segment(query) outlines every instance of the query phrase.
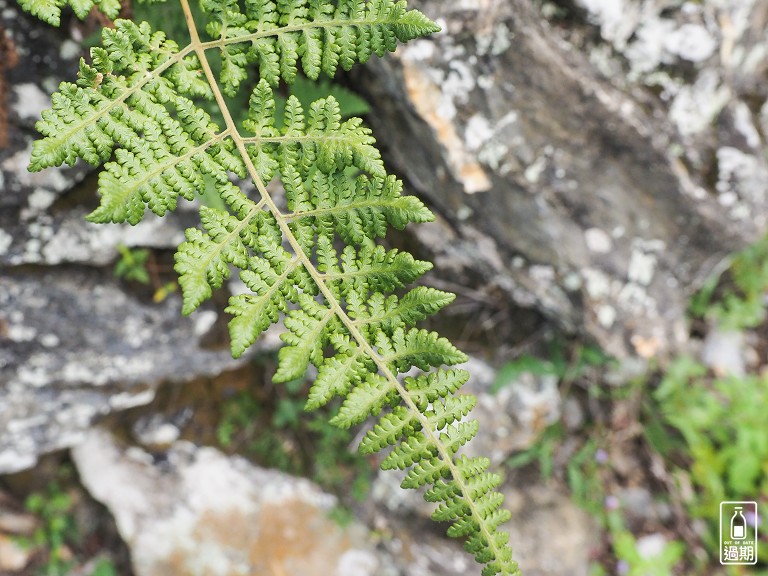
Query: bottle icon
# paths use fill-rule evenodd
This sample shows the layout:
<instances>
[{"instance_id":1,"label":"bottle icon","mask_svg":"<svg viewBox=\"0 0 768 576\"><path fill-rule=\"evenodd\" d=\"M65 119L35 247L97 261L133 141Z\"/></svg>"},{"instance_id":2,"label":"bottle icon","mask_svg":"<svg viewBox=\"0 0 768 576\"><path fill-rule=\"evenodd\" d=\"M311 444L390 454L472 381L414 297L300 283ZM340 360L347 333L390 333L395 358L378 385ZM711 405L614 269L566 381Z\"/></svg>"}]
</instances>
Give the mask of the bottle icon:
<instances>
[{"instance_id":1,"label":"bottle icon","mask_svg":"<svg viewBox=\"0 0 768 576\"><path fill-rule=\"evenodd\" d=\"M731 519L730 525L731 527L731 539L738 540L746 539L747 535L746 524L746 520L742 512L742 506L734 507L734 513Z\"/></svg>"}]
</instances>

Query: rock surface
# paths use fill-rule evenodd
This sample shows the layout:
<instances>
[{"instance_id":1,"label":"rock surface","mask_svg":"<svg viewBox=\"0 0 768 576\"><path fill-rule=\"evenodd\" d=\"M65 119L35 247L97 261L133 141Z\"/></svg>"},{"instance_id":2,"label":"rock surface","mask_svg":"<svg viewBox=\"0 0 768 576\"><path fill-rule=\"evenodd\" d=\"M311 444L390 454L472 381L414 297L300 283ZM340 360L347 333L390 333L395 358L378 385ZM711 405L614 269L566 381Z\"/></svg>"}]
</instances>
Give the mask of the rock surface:
<instances>
[{"instance_id":1,"label":"rock surface","mask_svg":"<svg viewBox=\"0 0 768 576\"><path fill-rule=\"evenodd\" d=\"M534 307L568 330L590 336L615 356L666 356L686 345L685 311L689 295L729 252L759 237L766 225L768 177L765 134L768 111L764 75L768 62L765 3L754 0L663 3L638 0L581 0L574 4L512 0L447 2L418 0L411 3L442 25L442 33L406 45L393 58L377 60L356 72L355 81L378 112L369 119L396 172L404 175L410 190L428 199L444 220L415 231L436 258L436 271L458 284L500 290L521 307ZM565 14L548 23L544 14Z\"/></svg>"},{"instance_id":2,"label":"rock surface","mask_svg":"<svg viewBox=\"0 0 768 576\"><path fill-rule=\"evenodd\" d=\"M356 72L357 87L366 92L377 113L370 118L393 166L442 216L439 223L413 228L421 242L434 252L437 274L537 310L566 329L588 335L617 357L667 355L686 345L685 311L688 294L730 251L757 237L765 227L767 174L765 137L768 127L767 89L761 79L768 66L765 5L757 0L686 2L669 6L637 0L580 0L563 15L558 4L518 0L444 2L417 0L412 4L443 25L443 33L402 47L394 58L376 59ZM59 80L73 76L81 49L65 31L53 31L1 0L0 22L15 46L16 68L2 70L8 101L7 147L0 152L3 194L0 198L0 340L0 399L20 413L0 412L0 472L32 465L36 454L72 444L100 413L150 399L152 387L165 378L214 373L234 365L225 352L203 351L197 344L212 313L174 322L178 301L173 297L157 306L134 297L106 271L116 259L115 244L173 248L190 217L183 209L161 225L152 217L136 227L91 226L81 219L93 201L93 177L85 166L27 174L34 123ZM94 295L114 304L124 302L130 317L114 305L99 320ZM66 325L44 309L65 310ZM105 267L100 275L84 267Z\"/></svg>"},{"instance_id":3,"label":"rock surface","mask_svg":"<svg viewBox=\"0 0 768 576\"><path fill-rule=\"evenodd\" d=\"M0 151L0 301L0 473L14 472L34 465L39 454L70 446L80 441L92 422L108 413L151 401L156 386L166 379L185 380L198 375L212 375L237 365L223 345L216 350L203 350L199 341L217 319L214 311L203 311L186 320L180 317L180 299L174 294L158 305L142 298L112 276L117 244L167 248L176 246L189 219L183 212L166 222L149 218L138 227L98 226L85 223L86 203L95 201L92 178L84 164L65 170L50 169L34 174L27 173L35 122L41 111L50 106L49 92L63 79L74 77L81 48L62 30L54 30L22 13L14 2L0 1L0 22L13 41L20 65L4 72L8 86L8 147Z\"/></svg>"},{"instance_id":4,"label":"rock surface","mask_svg":"<svg viewBox=\"0 0 768 576\"><path fill-rule=\"evenodd\" d=\"M215 351L201 349L195 344L208 329L216 313L200 314L190 321L179 323L178 302L174 297L163 305L148 305L127 294L102 274L94 271L51 268L47 270L8 270L0 279L0 458L0 471L12 472L34 465L37 454L70 446L80 441L94 420L110 412L148 403L154 397L154 388L165 379L184 380L199 375L216 374L233 363L227 349Z\"/></svg>"},{"instance_id":5,"label":"rock surface","mask_svg":"<svg viewBox=\"0 0 768 576\"><path fill-rule=\"evenodd\" d=\"M356 521L339 525L328 516L338 501L307 480L255 466L241 458L227 456L214 449L196 447L187 442L176 442L166 451L151 454L138 447L122 445L108 431L96 428L71 453L83 486L114 515L119 533L129 547L135 576L181 576L199 574L214 576L305 574L309 576L478 576L481 569L462 549L458 542L446 539L428 518L427 507L415 492L398 490L414 498L399 498L396 506L376 508L371 532ZM507 502L517 520L510 527L516 555L527 576L586 576L597 529L587 515L554 488L540 486L506 490ZM397 474L384 472L377 482L395 486ZM371 497L383 504L381 494Z\"/></svg>"},{"instance_id":6,"label":"rock surface","mask_svg":"<svg viewBox=\"0 0 768 576\"><path fill-rule=\"evenodd\" d=\"M578 507L566 496L546 486L539 485L506 492L506 504L516 520L510 524L510 541L513 545L515 558L526 576L586 576L590 573L591 553L599 548L600 527L586 512Z\"/></svg>"},{"instance_id":7,"label":"rock surface","mask_svg":"<svg viewBox=\"0 0 768 576\"><path fill-rule=\"evenodd\" d=\"M308 481L253 466L238 457L228 457L212 448L197 448L187 443L177 443L159 460L138 448L122 448L108 432L95 429L71 452L82 482L94 497L106 505L114 516L120 533L130 548L135 576L182 576L200 574L208 576L246 576L256 574L324 576L372 576L379 573L379 562L366 538L366 531L356 523L343 528L328 517L337 500Z\"/></svg>"},{"instance_id":8,"label":"rock surface","mask_svg":"<svg viewBox=\"0 0 768 576\"><path fill-rule=\"evenodd\" d=\"M563 403L558 386L558 377L553 375L535 375L525 371L512 381L502 382L498 392L491 391L496 379L496 373L491 366L473 357L465 368L472 374L465 388L479 399L471 415L482 423L478 435L462 450L470 457L485 456L497 463L503 462L516 451L522 451L531 447L545 429L560 420L563 409Z\"/></svg>"}]
</instances>

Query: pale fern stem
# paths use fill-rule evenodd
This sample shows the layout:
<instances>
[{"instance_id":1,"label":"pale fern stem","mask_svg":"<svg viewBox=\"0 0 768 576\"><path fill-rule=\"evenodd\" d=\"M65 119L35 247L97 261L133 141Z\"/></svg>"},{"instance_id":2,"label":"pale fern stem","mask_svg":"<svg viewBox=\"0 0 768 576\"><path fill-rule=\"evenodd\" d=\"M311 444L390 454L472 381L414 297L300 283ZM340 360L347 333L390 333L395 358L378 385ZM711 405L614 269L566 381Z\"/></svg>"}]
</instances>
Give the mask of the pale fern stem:
<instances>
[{"instance_id":1,"label":"pale fern stem","mask_svg":"<svg viewBox=\"0 0 768 576\"><path fill-rule=\"evenodd\" d=\"M289 227L286 220L275 204L268 192L247 152L245 139L241 137L233 120L204 53L206 49L218 47L232 42L220 41L202 44L187 0L180 0L191 37L191 48L196 52L217 104L220 108L226 125L253 181L260 193L264 203L275 217L280 228L294 252L314 281L334 312L359 346L374 362L381 373L393 386L410 412L421 425L422 431L436 449L441 459L445 462L456 485L460 491L488 546L497 561L503 557L482 516L479 512L471 492L464 482L462 476L454 463L452 455L433 430L428 419L415 404L407 390L398 380L384 360L371 346L342 308L339 302L326 285L322 276L304 253ZM281 28L279 32L295 30L300 31L309 27L318 27L329 24L333 21L327 21L314 26L306 25ZM274 31L240 37L232 41L241 42L278 33ZM356 25L370 25L371 21L358 21ZM350 25L348 20L343 24Z\"/></svg>"}]
</instances>

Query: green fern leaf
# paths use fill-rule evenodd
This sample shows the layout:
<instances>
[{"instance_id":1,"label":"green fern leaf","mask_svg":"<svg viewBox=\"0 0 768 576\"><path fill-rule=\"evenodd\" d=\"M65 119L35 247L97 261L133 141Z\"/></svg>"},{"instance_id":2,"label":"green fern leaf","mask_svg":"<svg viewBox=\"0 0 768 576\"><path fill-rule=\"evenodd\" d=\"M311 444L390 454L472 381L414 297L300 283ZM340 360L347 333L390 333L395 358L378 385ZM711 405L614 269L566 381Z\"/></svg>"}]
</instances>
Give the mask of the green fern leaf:
<instances>
[{"instance_id":1,"label":"green fern leaf","mask_svg":"<svg viewBox=\"0 0 768 576\"><path fill-rule=\"evenodd\" d=\"M446 462L438 457L433 457L414 464L402 482L401 487L405 489L416 489L426 485L433 484L439 479L448 477L450 474L450 467Z\"/></svg>"},{"instance_id":2,"label":"green fern leaf","mask_svg":"<svg viewBox=\"0 0 768 576\"><path fill-rule=\"evenodd\" d=\"M392 412L381 418L374 428L365 435L359 446L360 453L365 454L371 454L381 450L387 446L395 444L402 436L411 436L414 432L414 422L415 418L404 406L396 406Z\"/></svg>"},{"instance_id":3,"label":"green fern leaf","mask_svg":"<svg viewBox=\"0 0 768 576\"><path fill-rule=\"evenodd\" d=\"M326 404L335 396L345 396L353 387L358 385L373 369L369 361L366 362L359 347L354 347L352 352L340 353L325 361L320 367L316 378L309 392L308 400L305 409L314 410Z\"/></svg>"},{"instance_id":4,"label":"green fern leaf","mask_svg":"<svg viewBox=\"0 0 768 576\"><path fill-rule=\"evenodd\" d=\"M378 414L383 407L396 399L397 391L393 382L377 374L368 374L366 380L352 390L346 397L337 415L332 419L332 423L343 428L348 428L365 420L369 415Z\"/></svg>"},{"instance_id":5,"label":"green fern leaf","mask_svg":"<svg viewBox=\"0 0 768 576\"><path fill-rule=\"evenodd\" d=\"M460 395L458 396L448 396L441 400L433 403L431 410L426 411L425 414L430 422L436 430L441 430L448 425L460 420L467 415L475 406L477 402L477 398L471 395Z\"/></svg>"},{"instance_id":6,"label":"green fern leaf","mask_svg":"<svg viewBox=\"0 0 768 576\"><path fill-rule=\"evenodd\" d=\"M430 403L453 394L469 379L469 373L464 370L438 370L438 371L417 377L418 378L407 377L404 382L411 399L419 406L420 410L425 411Z\"/></svg>"},{"instance_id":7,"label":"green fern leaf","mask_svg":"<svg viewBox=\"0 0 768 576\"><path fill-rule=\"evenodd\" d=\"M274 125L275 99L268 82L263 78L254 90L250 100L249 118L244 122L245 129L253 133L255 137L243 139L248 145L251 158L264 182L271 180L278 168L282 167L285 180L295 180L296 176L293 172L300 166L300 174L307 174L313 166L328 174L352 167L382 178L386 176L378 149L374 145L374 140L369 129L363 126L360 118L352 118L342 122L339 104L333 96L313 102L306 116L300 102L295 96L290 96L286 104L285 124L280 131Z\"/></svg>"},{"instance_id":8,"label":"green fern leaf","mask_svg":"<svg viewBox=\"0 0 768 576\"><path fill-rule=\"evenodd\" d=\"M303 184L299 175L286 170L283 174L284 181L291 181L295 183L289 190L286 186L289 208L294 213L287 215L288 219L297 222L307 222L321 230L338 233L346 244L361 244L366 239L384 238L390 225L400 230L408 224L432 221L435 217L416 197L402 195L402 182L391 176L385 178L375 177L371 179L363 175L353 180L344 172L327 173L315 172L309 186Z\"/></svg>"},{"instance_id":9,"label":"green fern leaf","mask_svg":"<svg viewBox=\"0 0 768 576\"><path fill-rule=\"evenodd\" d=\"M395 447L381 463L382 470L401 469L405 469L426 458L432 458L437 456L437 449L430 437L420 431L406 437Z\"/></svg>"},{"instance_id":10,"label":"green fern leaf","mask_svg":"<svg viewBox=\"0 0 768 576\"><path fill-rule=\"evenodd\" d=\"M358 326L368 334L373 329L381 329L390 336L396 327L413 326L418 322L434 314L455 299L455 295L427 287L420 286L410 291L400 300L395 294L388 297L379 292L371 294L366 303L355 291L349 293L347 297L350 316Z\"/></svg>"},{"instance_id":11,"label":"green fern leaf","mask_svg":"<svg viewBox=\"0 0 768 576\"><path fill-rule=\"evenodd\" d=\"M105 29L102 35L104 47L92 49L93 66L81 62L78 85L63 83L52 98L53 108L45 112L35 127L46 137L33 144L30 169L36 171L65 163L72 166L79 157L96 166L115 155L115 161L107 163L99 179L100 205L88 218L95 222L128 222L135 224L142 219L146 205L159 216L175 208L178 196L191 200L195 190L202 190L202 174L211 175L222 193L228 187L230 171L246 177L243 161L233 152L234 144L224 136L208 115L182 94L184 90L198 96L203 90L189 79L197 64L161 33L152 33L148 25L118 20L115 29Z\"/></svg>"},{"instance_id":12,"label":"green fern leaf","mask_svg":"<svg viewBox=\"0 0 768 576\"><path fill-rule=\"evenodd\" d=\"M204 0L202 5L211 20L206 29L220 49L222 60L226 64L221 80L226 94L232 95L247 76L246 65L253 64L259 67L260 77L275 86L280 78L290 84L297 76L299 64L308 78L316 80L322 71L331 78L339 66L348 71L356 62L366 62L374 52L378 56L396 49L398 41L403 42L439 31L439 27L417 10L407 10L405 2L395 2L391 0L340 0L336 2L313 2L309 5L301 0L291 0L247 2L244 14L235 0Z\"/></svg>"},{"instance_id":13,"label":"green fern leaf","mask_svg":"<svg viewBox=\"0 0 768 576\"><path fill-rule=\"evenodd\" d=\"M264 245L269 237L279 233L279 229L275 232L275 222L260 210L260 206L248 199L236 186L230 184L221 190L222 197L233 211L234 215L207 207L201 208L201 221L206 232L191 228L186 231L186 241L180 245L175 257L175 269L178 274L183 296L183 314L188 315L204 301L211 297L213 289L219 288L230 275L229 264L233 264L242 270L249 269L250 250L255 250Z\"/></svg>"},{"instance_id":14,"label":"green fern leaf","mask_svg":"<svg viewBox=\"0 0 768 576\"><path fill-rule=\"evenodd\" d=\"M252 226L242 225L237 232L249 239L249 247L260 256L252 256L240 274L240 278L253 294L243 294L232 297L226 311L234 316L229 325L232 350L234 357L241 356L269 326L278 321L281 312L287 312L289 303L298 303L303 293L298 290L302 287L306 293L311 294L314 288L304 276L301 269L299 260L282 248L280 235L273 217L259 211L256 219L258 226L256 231ZM212 253L221 253L224 246L220 243ZM227 238L234 239L234 231ZM233 260L233 264L239 264Z\"/></svg>"},{"instance_id":15,"label":"green fern leaf","mask_svg":"<svg viewBox=\"0 0 768 576\"><path fill-rule=\"evenodd\" d=\"M226 312L234 316L229 324L232 353L234 357L240 357L270 325L277 322L281 312L286 312L288 308L288 299L284 291L291 288L287 283L288 276L297 264L296 260L287 262L283 273L277 273L264 259L252 260L250 269L240 274L241 278L254 295L244 294L231 297Z\"/></svg>"},{"instance_id":16,"label":"green fern leaf","mask_svg":"<svg viewBox=\"0 0 768 576\"><path fill-rule=\"evenodd\" d=\"M337 263L338 258L327 236L320 236L318 240L318 252L321 256L318 268L322 274L322 278L330 285L338 289L338 293L346 296L353 291L360 293L370 290L378 292L389 292L402 287L419 277L432 267L431 263L416 260L408 253L394 249L387 251L380 245L376 245L367 239L359 251L350 246L346 247L340 258L340 267Z\"/></svg>"},{"instance_id":17,"label":"green fern leaf","mask_svg":"<svg viewBox=\"0 0 768 576\"><path fill-rule=\"evenodd\" d=\"M491 463L489 459L484 457L477 457L469 458L465 456L460 456L456 461L456 465L463 478L470 478L481 474L487 470Z\"/></svg>"},{"instance_id":18,"label":"green fern leaf","mask_svg":"<svg viewBox=\"0 0 768 576\"><path fill-rule=\"evenodd\" d=\"M376 342L384 361L395 366L398 372L405 372L414 366L426 371L432 366L451 365L459 364L468 361L467 356L454 347L447 339L441 337L435 332L429 332L425 330L412 329L406 332L401 328L397 328L390 339L384 332L379 332Z\"/></svg>"},{"instance_id":19,"label":"green fern leaf","mask_svg":"<svg viewBox=\"0 0 768 576\"><path fill-rule=\"evenodd\" d=\"M440 439L442 444L451 455L456 454L459 448L471 440L477 433L479 429L479 423L476 419L466 422L460 422L453 426L448 426L445 432L440 433Z\"/></svg>"},{"instance_id":20,"label":"green fern leaf","mask_svg":"<svg viewBox=\"0 0 768 576\"><path fill-rule=\"evenodd\" d=\"M24 10L28 12L49 24L57 27L60 25L61 13L62 8L66 6L71 7L76 16L83 21L95 6L110 19L114 19L119 13L121 6L119 0L19 0L19 4Z\"/></svg>"},{"instance_id":21,"label":"green fern leaf","mask_svg":"<svg viewBox=\"0 0 768 576\"><path fill-rule=\"evenodd\" d=\"M287 330L280 338L287 344L279 351L279 362L278 369L273 379L277 382L284 382L296 379L303 376L310 362L319 367L323 362L323 349L327 344L327 333L333 327L328 325L333 317L333 311L321 305L308 295L301 294L298 301L301 308L290 312L286 318L284 323Z\"/></svg>"}]
</instances>

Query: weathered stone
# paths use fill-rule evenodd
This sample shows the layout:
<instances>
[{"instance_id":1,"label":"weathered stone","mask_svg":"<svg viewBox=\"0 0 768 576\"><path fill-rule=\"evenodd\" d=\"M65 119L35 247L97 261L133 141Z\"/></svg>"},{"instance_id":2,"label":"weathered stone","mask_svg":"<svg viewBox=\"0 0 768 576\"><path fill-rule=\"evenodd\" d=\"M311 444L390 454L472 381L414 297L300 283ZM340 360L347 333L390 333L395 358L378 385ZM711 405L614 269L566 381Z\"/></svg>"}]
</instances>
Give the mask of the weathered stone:
<instances>
[{"instance_id":1,"label":"weathered stone","mask_svg":"<svg viewBox=\"0 0 768 576\"><path fill-rule=\"evenodd\" d=\"M126 293L104 274L93 270L53 268L49 270L8 270L0 279L0 463L0 472L12 472L34 465L37 454L66 447L78 442L94 421L110 412L148 403L154 397L154 388L165 379L184 381L198 375L214 375L235 364L226 347L215 350L203 350L198 343L217 316L214 312L201 312L186 320L179 320L179 296L173 296L161 304L147 304Z\"/></svg>"},{"instance_id":2,"label":"weathered stone","mask_svg":"<svg viewBox=\"0 0 768 576\"><path fill-rule=\"evenodd\" d=\"M441 24L444 32L403 46L394 58L376 60L355 72L354 82L374 106L370 121L388 159L412 191L429 200L441 217L438 223L414 230L438 262L434 274L450 274L452 282L504 291L518 306L534 307L568 330L588 335L615 356L665 357L687 344L685 312L689 295L727 253L759 237L766 225L768 176L764 132L766 91L763 72L768 64L765 3L755 1L683 3L581 0L586 22L577 10L552 27L530 0L448 2L417 0L411 3ZM602 37L589 31L597 23Z\"/></svg>"},{"instance_id":3,"label":"weathered stone","mask_svg":"<svg viewBox=\"0 0 768 576\"><path fill-rule=\"evenodd\" d=\"M160 460L137 448L121 447L108 432L93 428L84 441L72 450L72 455L83 483L92 495L107 506L114 516L120 533L131 550L133 568L136 576L194 575L229 576L260 574L303 574L309 576L364 576L377 574L378 561L366 539L366 532L358 523L342 528L327 515L337 502L309 481L253 466L238 457L229 457L211 448L199 448L187 443L176 443Z\"/></svg>"},{"instance_id":4,"label":"weathered stone","mask_svg":"<svg viewBox=\"0 0 768 576\"><path fill-rule=\"evenodd\" d=\"M568 496L561 494L554 489L543 486L531 486L515 490L506 491L507 504L515 520L509 524L510 542L513 546L515 558L525 576L585 576L589 574L592 552L600 547L598 536L601 531L595 520L571 501Z\"/></svg>"},{"instance_id":5,"label":"weathered stone","mask_svg":"<svg viewBox=\"0 0 768 576\"><path fill-rule=\"evenodd\" d=\"M639 528L646 525L650 522L656 524L668 521L671 515L671 511L668 503L661 501L655 501L652 493L646 487L627 487L618 491L617 496L623 514L628 523L630 528Z\"/></svg>"},{"instance_id":6,"label":"weathered stone","mask_svg":"<svg viewBox=\"0 0 768 576\"><path fill-rule=\"evenodd\" d=\"M395 532L392 539L384 545L391 558L389 561L390 571L382 570L378 576L479 576L482 568L468 555L456 541L450 541L438 535L411 525Z\"/></svg>"},{"instance_id":7,"label":"weathered stone","mask_svg":"<svg viewBox=\"0 0 768 576\"><path fill-rule=\"evenodd\" d=\"M14 512L0 508L0 532L17 536L32 536L39 523L33 515L25 513Z\"/></svg>"},{"instance_id":8,"label":"weathered stone","mask_svg":"<svg viewBox=\"0 0 768 576\"><path fill-rule=\"evenodd\" d=\"M746 372L745 352L746 346L743 332L736 330L725 330L714 326L707 334L701 349L701 362L710 368L719 376L743 376Z\"/></svg>"},{"instance_id":9,"label":"weathered stone","mask_svg":"<svg viewBox=\"0 0 768 576\"><path fill-rule=\"evenodd\" d=\"M24 546L18 541L4 534L0 533L0 573L7 574L11 574L19 572L25 568L29 563L35 551L36 550Z\"/></svg>"},{"instance_id":10,"label":"weathered stone","mask_svg":"<svg viewBox=\"0 0 768 576\"><path fill-rule=\"evenodd\" d=\"M645 535L638 538L635 544L636 549L640 557L647 560L652 560L661 556L669 544L669 540L664 534L658 533L652 533L654 534Z\"/></svg>"},{"instance_id":11,"label":"weathered stone","mask_svg":"<svg viewBox=\"0 0 768 576\"><path fill-rule=\"evenodd\" d=\"M538 376L525 372L512 382L504 382L497 392L492 393L491 389L497 377L492 368L480 360L472 358L467 368L471 375L466 389L478 397L478 404L471 414L481 422L479 434L462 450L469 456L487 456L494 462L502 462L514 452L530 448L544 429L558 421L561 416L562 401L558 388L558 377L551 375Z\"/></svg>"},{"instance_id":12,"label":"weathered stone","mask_svg":"<svg viewBox=\"0 0 768 576\"><path fill-rule=\"evenodd\" d=\"M81 50L62 30L55 30L21 12L16 3L0 0L0 23L12 37L20 64L4 73L12 89L8 95L8 146L0 152L0 303L0 473L17 471L34 465L39 454L69 446L79 441L92 422L108 413L151 401L156 386L164 380L184 381L196 376L210 375L240 364L231 359L224 342L214 350L204 350L199 342L218 317L213 311L200 311L187 320L180 317L180 298L174 294L158 305L141 299L112 277L117 245L174 248L183 238L183 228L192 223L189 211L162 220L149 216L138 226L95 226L84 221L88 203L95 203L95 184L85 164L33 173L27 171L36 120L43 109L50 106L49 94L62 79L73 80Z\"/></svg>"}]
</instances>

